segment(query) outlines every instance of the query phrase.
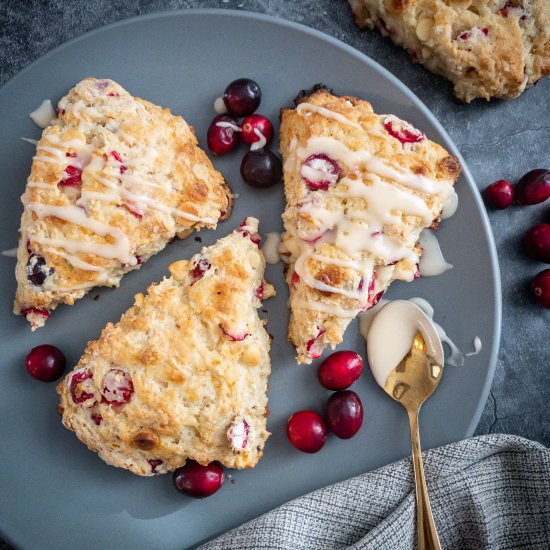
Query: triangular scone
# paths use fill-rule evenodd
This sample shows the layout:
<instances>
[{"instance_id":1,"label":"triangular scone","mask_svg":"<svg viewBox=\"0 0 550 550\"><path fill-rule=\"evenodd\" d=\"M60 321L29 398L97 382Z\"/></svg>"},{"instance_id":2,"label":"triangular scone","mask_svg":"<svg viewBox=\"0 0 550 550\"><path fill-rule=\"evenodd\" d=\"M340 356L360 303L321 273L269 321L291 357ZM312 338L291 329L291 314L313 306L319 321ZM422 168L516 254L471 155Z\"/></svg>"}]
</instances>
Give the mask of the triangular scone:
<instances>
[{"instance_id":1,"label":"triangular scone","mask_svg":"<svg viewBox=\"0 0 550 550\"><path fill-rule=\"evenodd\" d=\"M309 363L329 345L333 348L342 340L345 329L358 313L373 306L394 279L410 281L418 275L418 263L422 250L417 243L420 231L438 221L444 203L453 193L453 185L460 172L459 160L405 122L392 115L376 115L368 102L351 97L337 97L318 85L313 91L299 94L296 109L282 109L280 140L284 163L284 180L287 205L283 218L286 231L283 238L288 264L286 276L291 296L290 340L297 347L298 363Z\"/></svg>"},{"instance_id":2,"label":"triangular scone","mask_svg":"<svg viewBox=\"0 0 550 550\"><path fill-rule=\"evenodd\" d=\"M149 102L133 97L114 81L88 78L79 83L58 103L58 115L44 131L39 142L23 197L24 211L21 223L16 275L18 284L14 308L15 314L24 314L35 328L43 325L50 312L61 303L72 304L95 286L118 286L122 276L161 250L176 236L183 237L202 227L215 228L218 221L227 217L231 207L230 191L221 174L215 170L204 152L199 148L192 128L179 116Z\"/></svg>"},{"instance_id":3,"label":"triangular scone","mask_svg":"<svg viewBox=\"0 0 550 550\"><path fill-rule=\"evenodd\" d=\"M230 468L253 467L261 457L264 444L269 435L266 429L268 376L270 372L270 337L256 311L262 300L275 294L273 287L263 279L265 260L259 248L258 221L248 217L244 223L231 234L187 261L181 260L170 265L171 277L149 287L147 295L138 294L134 305L115 325L109 323L98 340L90 342L78 365L58 386L63 423L106 462L144 476L175 470L189 458L205 464L215 460Z\"/></svg>"},{"instance_id":4,"label":"triangular scone","mask_svg":"<svg viewBox=\"0 0 550 550\"><path fill-rule=\"evenodd\" d=\"M486 99L497 98L512 99L550 73L550 0L349 0L357 24L362 28L378 28L380 32L408 51L413 62L423 64L427 69L448 79L453 83L455 96L467 103L478 97Z\"/></svg>"}]
</instances>

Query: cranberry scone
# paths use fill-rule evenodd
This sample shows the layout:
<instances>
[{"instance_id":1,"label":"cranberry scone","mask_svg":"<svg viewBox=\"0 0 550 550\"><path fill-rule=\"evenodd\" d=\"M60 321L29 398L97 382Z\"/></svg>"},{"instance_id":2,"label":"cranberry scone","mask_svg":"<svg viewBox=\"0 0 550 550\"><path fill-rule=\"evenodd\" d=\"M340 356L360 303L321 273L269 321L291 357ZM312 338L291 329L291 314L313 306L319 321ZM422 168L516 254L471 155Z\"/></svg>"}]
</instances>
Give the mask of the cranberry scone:
<instances>
[{"instance_id":1,"label":"cranberry scone","mask_svg":"<svg viewBox=\"0 0 550 550\"><path fill-rule=\"evenodd\" d=\"M414 61L422 64L431 71L448 79L453 83L455 95L466 103L476 98L514 98L521 94L527 86L535 84L541 77L550 74L550 2L546 0L349 0L357 23L360 27L377 28L386 36L409 51Z\"/></svg>"},{"instance_id":2,"label":"cranberry scone","mask_svg":"<svg viewBox=\"0 0 550 550\"><path fill-rule=\"evenodd\" d=\"M218 221L227 217L231 208L230 190L221 174L215 170L205 153L199 148L192 128L179 116L172 115L169 110L132 96L113 80L87 78L75 86L59 103L56 117L42 133L22 200L24 207L21 223L16 276L18 284L13 313L26 315L33 328L42 326L52 310L62 303L72 304L95 286L118 286L123 275L133 269L164 248L176 235L182 238L202 227L215 228Z\"/></svg>"},{"instance_id":3,"label":"cranberry scone","mask_svg":"<svg viewBox=\"0 0 550 550\"><path fill-rule=\"evenodd\" d=\"M406 122L392 115L376 115L368 102L352 97L339 97L317 85L311 92L302 92L295 101L296 109L282 109L280 139L283 158L286 207L283 217L285 232L282 239L283 259L287 262L286 279L290 289L290 308L289 340L296 346L298 363L309 363L320 355L326 346L333 348L342 341L344 331L355 316L375 305L393 280L411 281L419 275L418 265L422 250L417 241L422 229L438 225L444 203L454 194L454 184L461 170L458 159Z\"/></svg>"},{"instance_id":4,"label":"cranberry scone","mask_svg":"<svg viewBox=\"0 0 550 550\"><path fill-rule=\"evenodd\" d=\"M146 296L138 293L134 304L116 324L108 324L98 340L90 342L78 364L57 387L63 423L106 462L144 476L171 471L183 465L188 457L202 464L218 461L230 468L249 468L257 464L269 434L266 429L267 401L267 384L270 371L270 339L257 312L262 300L275 294L273 287L263 279L265 260L259 248L258 221L248 217L233 233L186 261L177 261L169 266L171 277L149 287Z\"/></svg>"}]
</instances>

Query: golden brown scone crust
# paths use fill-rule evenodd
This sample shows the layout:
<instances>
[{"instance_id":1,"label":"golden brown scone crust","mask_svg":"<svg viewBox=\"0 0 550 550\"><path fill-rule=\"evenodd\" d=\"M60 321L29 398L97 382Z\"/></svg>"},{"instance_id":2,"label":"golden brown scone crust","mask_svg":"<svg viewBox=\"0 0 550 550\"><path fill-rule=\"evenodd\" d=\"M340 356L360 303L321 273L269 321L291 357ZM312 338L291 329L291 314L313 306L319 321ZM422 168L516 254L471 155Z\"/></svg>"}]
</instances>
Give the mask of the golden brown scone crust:
<instances>
[{"instance_id":1,"label":"golden brown scone crust","mask_svg":"<svg viewBox=\"0 0 550 550\"><path fill-rule=\"evenodd\" d=\"M527 86L535 84L541 77L550 74L550 2L546 0L349 0L357 23L360 27L377 28L411 53L413 60L422 64L434 73L442 75L453 83L456 96L463 101L469 102L476 98L490 99L494 97L512 99L521 94Z\"/></svg>"},{"instance_id":2,"label":"golden brown scone crust","mask_svg":"<svg viewBox=\"0 0 550 550\"><path fill-rule=\"evenodd\" d=\"M88 78L78 83L58 104L58 116L42 133L22 201L25 207L22 217L16 274L18 285L14 308L15 314L25 314L34 327L43 325L50 311L62 302L71 305L95 286L118 286L122 276L158 252L177 235L183 237L202 227L215 228L218 220L228 216L231 206L231 193L221 174L215 170L204 152L199 148L192 128L179 116L172 115L169 110L132 96L114 81ZM34 285L26 275L34 270Z\"/></svg>"},{"instance_id":3,"label":"golden brown scone crust","mask_svg":"<svg viewBox=\"0 0 550 550\"><path fill-rule=\"evenodd\" d=\"M358 313L373 306L394 279L409 281L418 275L418 263L422 250L417 243L420 231L438 221L444 203L453 192L453 186L460 173L460 162L442 147L426 138L422 133L392 115L376 115L368 102L352 97L337 97L321 88L308 96L302 95L297 109L282 109L280 140L284 164L284 182L287 205L283 217L285 228L282 243L288 265L286 277L290 290L291 317L289 327L289 339L296 346L298 363L309 363L327 346L335 347L342 339L345 329ZM304 161L317 154L326 154L340 165L338 180L325 189L311 189L305 180ZM404 143L390 134L385 125L390 123L392 130L410 131L419 136L417 143Z\"/></svg>"},{"instance_id":4,"label":"golden brown scone crust","mask_svg":"<svg viewBox=\"0 0 550 550\"><path fill-rule=\"evenodd\" d=\"M266 429L268 376L270 372L270 339L256 310L264 299L274 295L273 287L263 280L265 260L256 243L258 220L247 217L246 224L191 259L174 262L170 267L171 277L149 287L146 296L138 293L134 304L116 324L108 324L98 340L90 342L77 366L58 386L63 423L106 462L144 476L168 472L184 464L188 457L205 465L216 460L231 468L253 467L261 457L264 444L269 435ZM232 446L229 432L236 423L243 427L247 424L247 439ZM133 383L133 391L128 402L117 406L112 399L129 387L128 378ZM115 378L122 382L118 394L112 387Z\"/></svg>"}]
</instances>

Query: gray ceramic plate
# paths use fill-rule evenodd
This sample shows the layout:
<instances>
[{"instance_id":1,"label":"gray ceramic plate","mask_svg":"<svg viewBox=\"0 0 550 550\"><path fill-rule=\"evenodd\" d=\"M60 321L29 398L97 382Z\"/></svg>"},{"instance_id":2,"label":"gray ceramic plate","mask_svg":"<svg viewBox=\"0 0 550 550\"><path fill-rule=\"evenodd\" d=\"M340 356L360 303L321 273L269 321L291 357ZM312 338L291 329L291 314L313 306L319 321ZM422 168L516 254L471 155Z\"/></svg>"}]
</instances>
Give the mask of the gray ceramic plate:
<instances>
[{"instance_id":1,"label":"gray ceramic plate","mask_svg":"<svg viewBox=\"0 0 550 550\"><path fill-rule=\"evenodd\" d=\"M328 394L316 381L315 367L298 367L286 338L287 294L280 265L270 266L267 273L280 295L266 304L270 332L274 335L269 396L271 435L262 461L254 470L235 472L219 493L204 501L188 500L173 489L170 476L144 479L106 465L61 426L56 410L55 387L31 380L23 366L26 352L34 346L46 342L60 346L74 365L89 339L96 338L107 321L116 321L132 303L133 295L164 276L169 262L195 254L202 246L193 237L169 246L137 272L127 275L119 289L95 291L72 307L59 307L45 328L32 334L23 319L10 314L15 288L14 259L1 257L1 328L0 439L2 443L0 524L5 536L24 548L86 549L109 548L177 549L194 545L258 515L294 497L409 455L407 421L402 409L378 389L368 371L355 386L365 405L365 424L359 435L349 442L331 438L321 452L312 456L296 452L285 439L285 422L290 413L301 408L321 408ZM214 99L234 77L251 77L261 84L265 96L259 111L277 122L279 108L289 103L299 90L321 81L341 92L370 99L377 112L392 112L408 120L458 155L449 137L426 108L398 80L368 58L339 41L297 24L252 14L225 11L184 11L137 18L96 30L55 49L24 70L0 90L0 155L3 213L0 219L0 250L16 247L22 195L34 148L19 137L37 138L40 132L27 116L45 97L56 101L75 83L88 75L116 79L133 94L170 107L193 124L203 147ZM439 234L442 249L454 269L437 278L422 278L408 285L395 283L388 298L425 297L436 307L436 318L464 351L470 349L474 336L480 335L484 349L463 368L448 368L438 391L422 411L423 447L439 446L471 435L478 421L492 378L500 326L500 291L497 262L490 229L473 180L466 167L457 185L460 203L457 215L443 224ZM262 233L280 230L283 195L281 187L259 192L242 184L238 168L244 149L213 161L240 195L231 218L215 231L200 232L203 246L230 232L247 214L260 218ZM354 349L365 355L365 345L354 322L341 349Z\"/></svg>"}]
</instances>

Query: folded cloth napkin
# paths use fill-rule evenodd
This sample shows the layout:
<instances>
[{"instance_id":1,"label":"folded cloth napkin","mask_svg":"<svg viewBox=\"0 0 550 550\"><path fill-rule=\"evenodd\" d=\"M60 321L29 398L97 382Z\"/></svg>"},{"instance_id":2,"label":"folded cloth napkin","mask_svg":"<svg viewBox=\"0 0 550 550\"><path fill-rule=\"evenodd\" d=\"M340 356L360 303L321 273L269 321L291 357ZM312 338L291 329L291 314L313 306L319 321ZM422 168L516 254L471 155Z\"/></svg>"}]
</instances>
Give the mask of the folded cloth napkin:
<instances>
[{"instance_id":1,"label":"folded cloth napkin","mask_svg":"<svg viewBox=\"0 0 550 550\"><path fill-rule=\"evenodd\" d=\"M443 549L550 549L550 449L539 444L516 436L495 434L474 438L427 451L423 455L433 514ZM335 549L339 548L385 550L412 549L416 544L414 477L411 460L405 458L395 463L322 489L296 499L201 546L201 550Z\"/></svg>"}]
</instances>

